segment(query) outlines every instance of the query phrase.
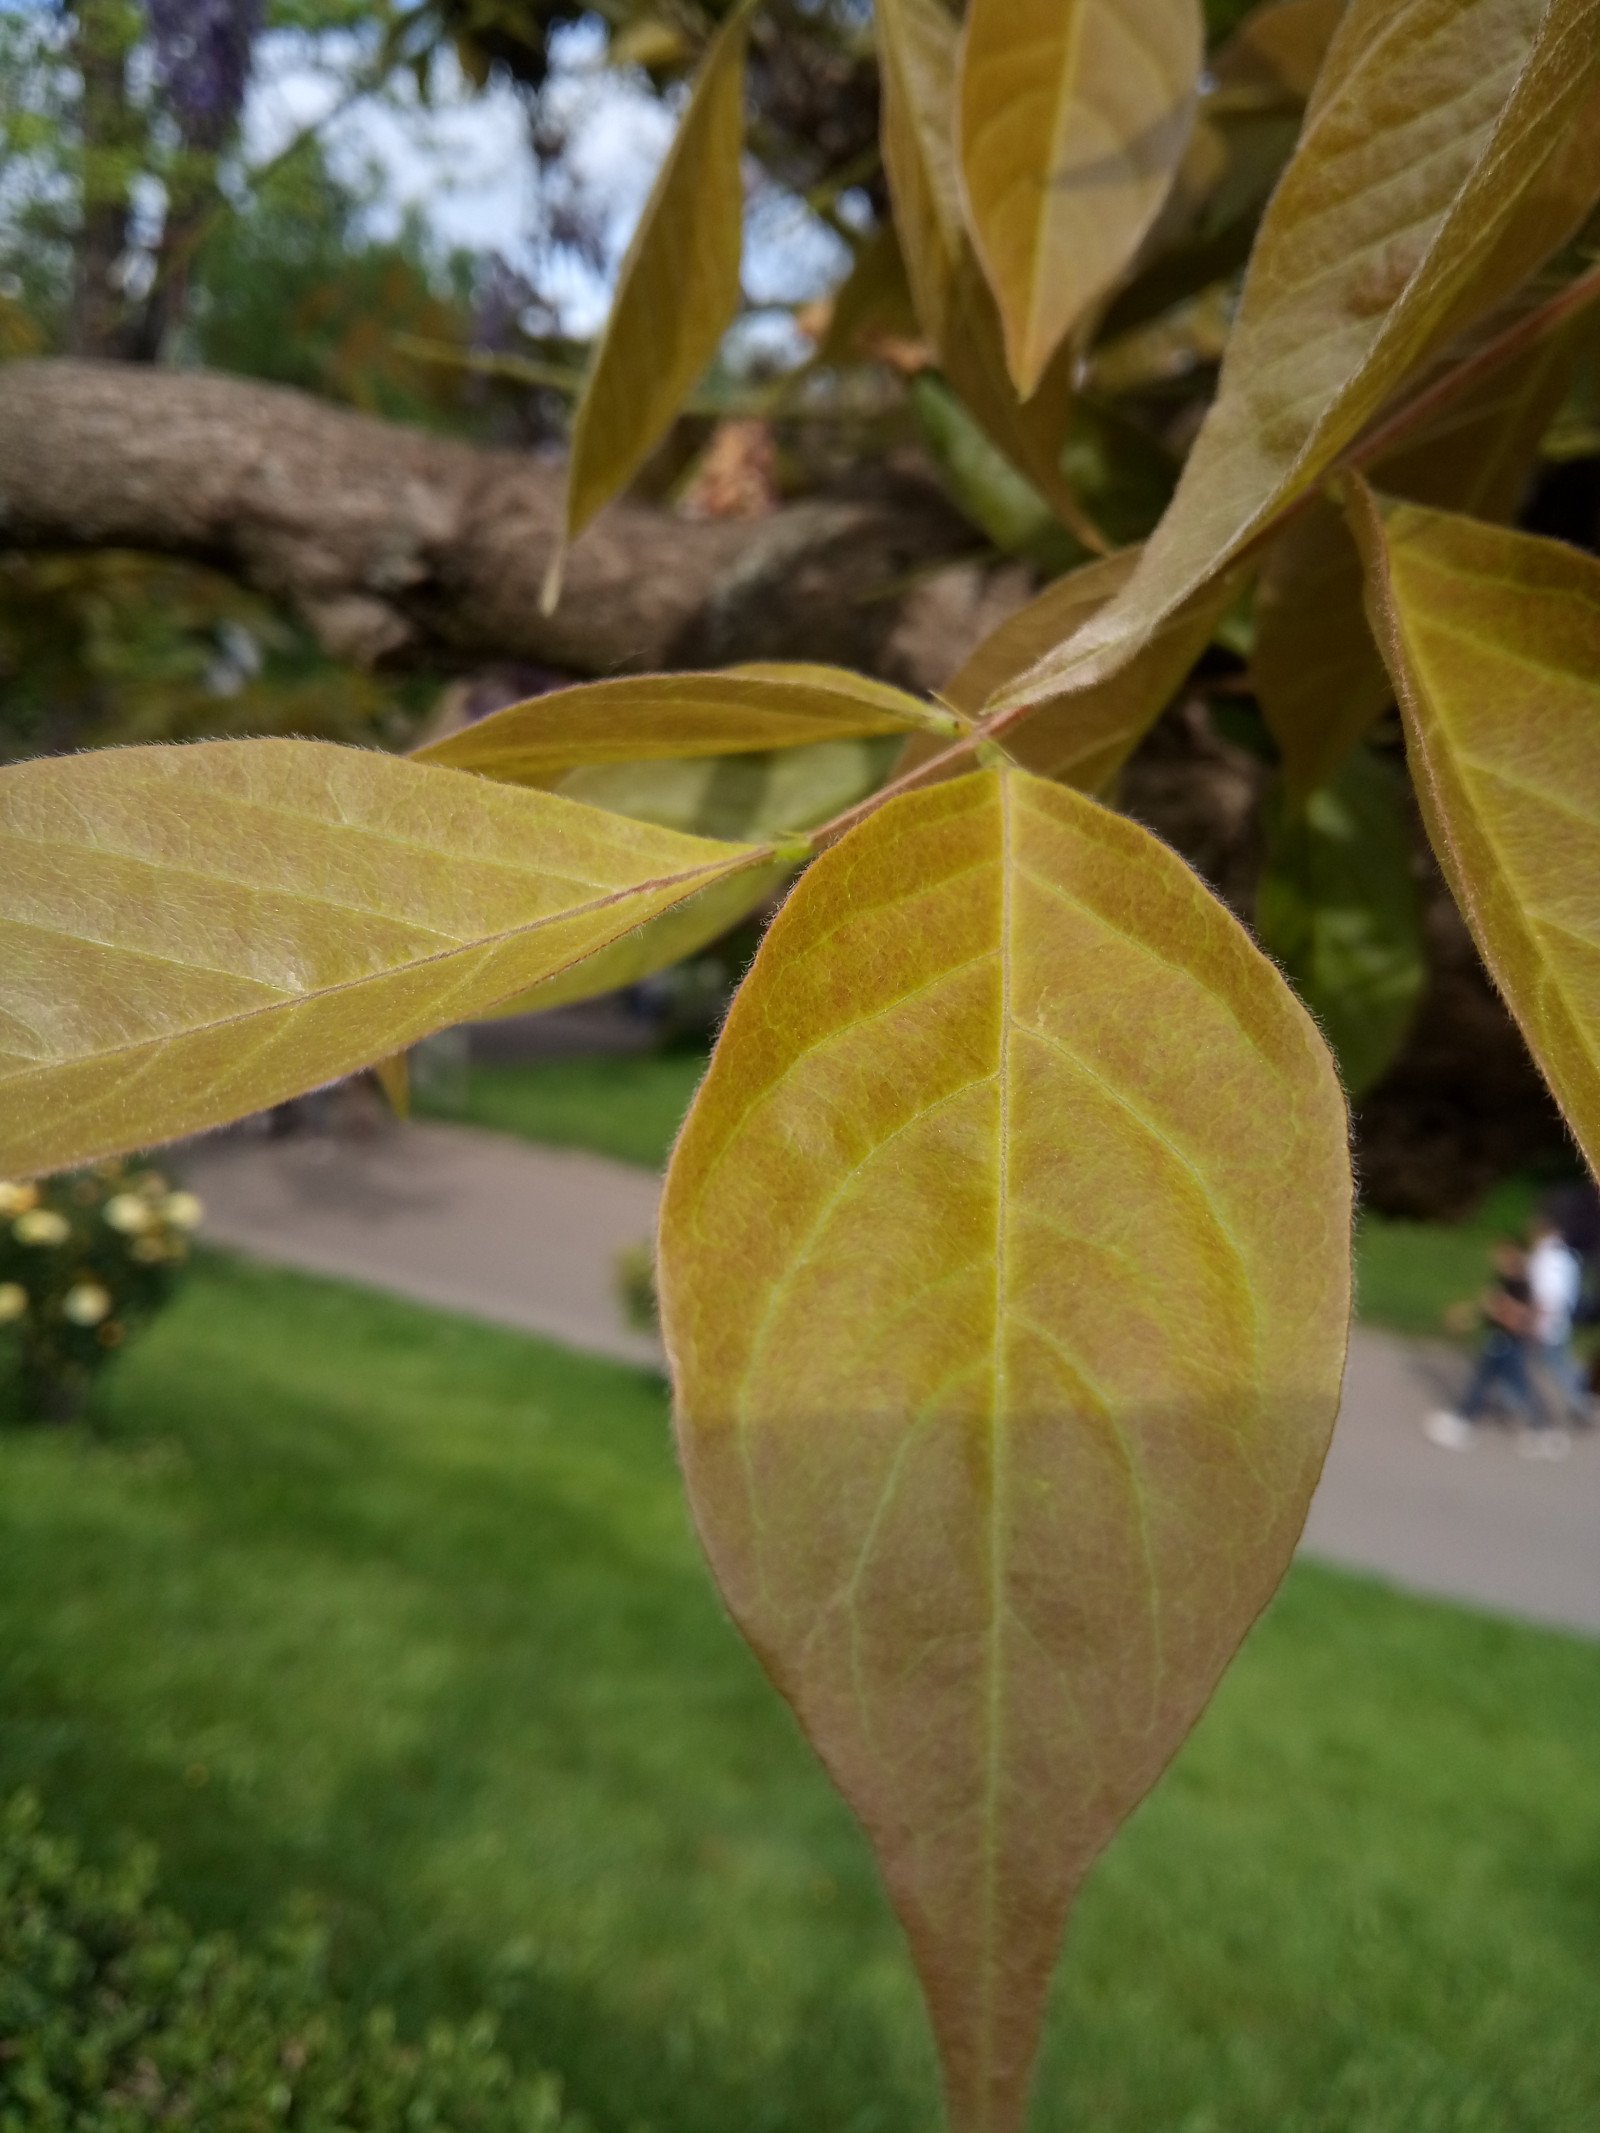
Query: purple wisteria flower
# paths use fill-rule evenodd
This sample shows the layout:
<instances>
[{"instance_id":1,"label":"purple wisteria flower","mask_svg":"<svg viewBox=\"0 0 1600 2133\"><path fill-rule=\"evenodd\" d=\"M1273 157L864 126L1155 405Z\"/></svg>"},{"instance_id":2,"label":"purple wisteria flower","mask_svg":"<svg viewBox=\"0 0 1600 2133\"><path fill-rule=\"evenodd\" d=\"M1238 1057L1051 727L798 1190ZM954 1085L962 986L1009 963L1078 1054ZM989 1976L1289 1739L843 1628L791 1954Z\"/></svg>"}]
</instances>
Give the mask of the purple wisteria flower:
<instances>
[{"instance_id":1,"label":"purple wisteria flower","mask_svg":"<svg viewBox=\"0 0 1600 2133\"><path fill-rule=\"evenodd\" d=\"M146 0L157 74L169 108L188 146L215 153L227 139L241 110L250 73L254 43L262 25L262 0Z\"/></svg>"}]
</instances>

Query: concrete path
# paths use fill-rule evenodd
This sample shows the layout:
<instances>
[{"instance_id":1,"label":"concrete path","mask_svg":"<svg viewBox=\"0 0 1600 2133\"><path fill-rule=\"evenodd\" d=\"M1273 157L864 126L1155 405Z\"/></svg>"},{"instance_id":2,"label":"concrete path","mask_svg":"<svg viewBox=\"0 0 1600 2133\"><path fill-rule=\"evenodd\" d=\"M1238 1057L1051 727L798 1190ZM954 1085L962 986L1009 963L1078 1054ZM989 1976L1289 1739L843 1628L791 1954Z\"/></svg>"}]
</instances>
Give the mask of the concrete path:
<instances>
[{"instance_id":1,"label":"concrete path","mask_svg":"<svg viewBox=\"0 0 1600 2133\"><path fill-rule=\"evenodd\" d=\"M389 1121L360 1137L301 1134L275 1142L245 1134L218 1135L188 1146L180 1168L206 1205L205 1237L263 1260L335 1276L544 1336L588 1352L646 1366L660 1361L658 1343L626 1327L614 1280L617 1253L653 1239L660 1184L652 1173L587 1154L537 1148L511 1138L464 1128L412 1121L400 1127Z\"/></svg>"},{"instance_id":2,"label":"concrete path","mask_svg":"<svg viewBox=\"0 0 1600 2133\"><path fill-rule=\"evenodd\" d=\"M188 1149L183 1169L207 1205L206 1235L258 1258L344 1278L527 1331L632 1364L659 1362L656 1343L626 1328L615 1292L615 1255L652 1237L659 1181L634 1167L457 1127L414 1123L386 1126L365 1139L216 1137ZM1450 1350L1358 1328L1331 1457L1307 1527L1307 1552L1379 1574L1405 1587L1600 1636L1600 1433L1581 1436L1563 1464L1526 1462L1508 1436L1492 1428L1464 1455L1438 1452L1420 1437L1419 1418L1459 1390L1461 1359Z\"/></svg>"}]
</instances>

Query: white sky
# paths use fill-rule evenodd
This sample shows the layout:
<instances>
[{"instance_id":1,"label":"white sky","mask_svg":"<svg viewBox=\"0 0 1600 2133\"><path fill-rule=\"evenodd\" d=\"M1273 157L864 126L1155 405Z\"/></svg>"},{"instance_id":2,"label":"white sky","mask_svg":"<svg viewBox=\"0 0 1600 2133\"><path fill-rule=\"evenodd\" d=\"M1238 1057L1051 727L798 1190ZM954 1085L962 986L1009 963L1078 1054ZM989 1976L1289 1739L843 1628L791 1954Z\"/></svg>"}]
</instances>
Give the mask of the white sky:
<instances>
[{"instance_id":1,"label":"white sky","mask_svg":"<svg viewBox=\"0 0 1600 2133\"><path fill-rule=\"evenodd\" d=\"M332 119L324 137L334 171L355 182L370 169L381 175L373 226L392 231L409 208L418 208L442 245L501 252L512 264L527 263L541 223L538 168L529 147L524 102L508 87L476 92L451 68L435 76L447 86L428 110L410 93L365 101ZM600 205L611 269L620 258L671 136L673 119L650 93L602 70L603 33L598 23L578 26L558 40L552 92L569 124L570 146L563 171ZM320 62L301 38L281 36L264 41L243 125L247 162L261 164L310 123L335 110L361 58L355 39L324 45ZM844 270L844 247L798 201L768 200L751 219L746 258L746 289L760 303L802 300L830 286ZM588 335L604 316L608 280L573 260L555 290L569 331Z\"/></svg>"}]
</instances>

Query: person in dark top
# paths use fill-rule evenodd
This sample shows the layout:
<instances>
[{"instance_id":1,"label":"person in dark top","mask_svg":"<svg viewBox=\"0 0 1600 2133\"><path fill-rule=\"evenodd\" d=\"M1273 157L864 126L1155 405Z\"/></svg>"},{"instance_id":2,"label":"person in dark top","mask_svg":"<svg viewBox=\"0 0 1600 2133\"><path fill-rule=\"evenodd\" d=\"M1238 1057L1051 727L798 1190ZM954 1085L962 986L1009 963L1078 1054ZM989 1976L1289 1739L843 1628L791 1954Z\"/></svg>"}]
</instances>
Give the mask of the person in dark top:
<instances>
[{"instance_id":1,"label":"person in dark top","mask_svg":"<svg viewBox=\"0 0 1600 2133\"><path fill-rule=\"evenodd\" d=\"M1499 1398L1527 1428L1522 1447L1530 1456L1559 1456L1569 1447L1565 1431L1552 1429L1533 1388L1529 1370L1530 1346L1536 1329L1526 1250L1518 1243L1507 1238L1496 1247L1493 1260L1494 1277L1478 1304L1483 1336L1474 1371L1458 1407L1428 1415L1422 1428L1431 1442L1442 1449L1465 1450L1472 1444L1475 1426L1494 1399Z\"/></svg>"}]
</instances>

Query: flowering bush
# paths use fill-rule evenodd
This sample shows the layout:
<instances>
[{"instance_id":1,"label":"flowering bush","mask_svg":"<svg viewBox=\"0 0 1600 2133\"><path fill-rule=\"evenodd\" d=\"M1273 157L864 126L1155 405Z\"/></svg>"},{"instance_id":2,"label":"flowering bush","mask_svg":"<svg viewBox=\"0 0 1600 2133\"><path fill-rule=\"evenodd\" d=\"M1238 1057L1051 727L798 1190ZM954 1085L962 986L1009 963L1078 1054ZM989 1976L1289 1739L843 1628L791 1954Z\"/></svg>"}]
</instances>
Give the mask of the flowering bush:
<instances>
[{"instance_id":1,"label":"flowering bush","mask_svg":"<svg viewBox=\"0 0 1600 2133\"><path fill-rule=\"evenodd\" d=\"M189 1236L201 1214L200 1203L144 1161L111 1161L38 1183L0 1182L0 1346L10 1351L0 1392L0 1415L25 1420L69 1421L81 1411L97 1374L121 1351L133 1329L168 1301L189 1251Z\"/></svg>"}]
</instances>

